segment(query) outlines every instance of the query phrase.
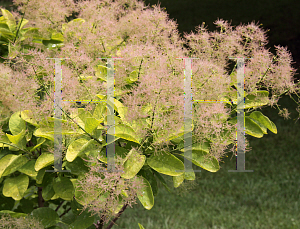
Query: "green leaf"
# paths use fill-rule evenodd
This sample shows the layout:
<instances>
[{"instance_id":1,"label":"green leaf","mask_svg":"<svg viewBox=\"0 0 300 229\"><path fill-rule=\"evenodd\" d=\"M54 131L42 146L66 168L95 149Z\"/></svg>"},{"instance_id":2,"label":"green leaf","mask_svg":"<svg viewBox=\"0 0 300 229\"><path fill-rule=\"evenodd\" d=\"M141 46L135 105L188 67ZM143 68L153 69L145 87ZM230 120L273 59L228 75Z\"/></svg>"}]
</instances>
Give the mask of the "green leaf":
<instances>
[{"instance_id":1,"label":"green leaf","mask_svg":"<svg viewBox=\"0 0 300 229\"><path fill-rule=\"evenodd\" d=\"M51 128L39 128L35 130L33 134L37 137L42 137L48 139L52 141L54 141L54 131L51 131Z\"/></svg>"},{"instance_id":2,"label":"green leaf","mask_svg":"<svg viewBox=\"0 0 300 229\"><path fill-rule=\"evenodd\" d=\"M16 145L20 147L21 145L22 147L22 139L24 138L25 134L26 134L24 128L19 134L15 135L11 135L6 133L6 135L11 142ZM25 138L24 140L26 141Z\"/></svg>"},{"instance_id":3,"label":"green leaf","mask_svg":"<svg viewBox=\"0 0 300 229\"><path fill-rule=\"evenodd\" d=\"M267 129L264 125L260 124L261 123L256 120L248 116L249 120L250 119L258 125L261 129L263 133L263 134L267 134Z\"/></svg>"},{"instance_id":4,"label":"green leaf","mask_svg":"<svg viewBox=\"0 0 300 229\"><path fill-rule=\"evenodd\" d=\"M34 202L31 200L23 198L23 199L20 200L20 205L23 212L29 214L34 210Z\"/></svg>"},{"instance_id":5,"label":"green leaf","mask_svg":"<svg viewBox=\"0 0 300 229\"><path fill-rule=\"evenodd\" d=\"M77 199L73 198L70 205L73 213L76 215L79 215L83 209L83 205L79 204L76 200Z\"/></svg>"},{"instance_id":6,"label":"green leaf","mask_svg":"<svg viewBox=\"0 0 300 229\"><path fill-rule=\"evenodd\" d=\"M66 155L66 160L70 162L71 162L76 159L77 155L78 157L88 145L92 142L85 139L81 138L72 142L68 147Z\"/></svg>"},{"instance_id":7,"label":"green leaf","mask_svg":"<svg viewBox=\"0 0 300 229\"><path fill-rule=\"evenodd\" d=\"M78 203L84 206L87 205L93 201L98 197L100 192L102 192L102 191L100 188L98 193L96 194L98 195L89 195L80 190L76 189L78 181L76 181L75 184L75 198Z\"/></svg>"},{"instance_id":8,"label":"green leaf","mask_svg":"<svg viewBox=\"0 0 300 229\"><path fill-rule=\"evenodd\" d=\"M35 166L36 160L29 160L27 163L22 166L23 167L18 168L18 171L32 177L36 177L38 173L39 172L35 171Z\"/></svg>"},{"instance_id":9,"label":"green leaf","mask_svg":"<svg viewBox=\"0 0 300 229\"><path fill-rule=\"evenodd\" d=\"M146 229L139 223L138 222L139 228L140 229Z\"/></svg>"},{"instance_id":10,"label":"green leaf","mask_svg":"<svg viewBox=\"0 0 300 229\"><path fill-rule=\"evenodd\" d=\"M28 215L25 213L14 212L9 210L2 210L1 209L0 214L8 214L12 217L14 218L25 217Z\"/></svg>"},{"instance_id":11,"label":"green leaf","mask_svg":"<svg viewBox=\"0 0 300 229\"><path fill-rule=\"evenodd\" d=\"M42 153L38 158L36 161L35 166L35 170L37 171L41 170L41 169L53 164L54 162L54 154L50 153Z\"/></svg>"},{"instance_id":12,"label":"green leaf","mask_svg":"<svg viewBox=\"0 0 300 229\"><path fill-rule=\"evenodd\" d=\"M60 47L64 45L62 41L60 40L53 39L47 40L48 39L43 39L42 41L43 45L44 45L49 49L51 50L52 49L56 47Z\"/></svg>"},{"instance_id":13,"label":"green leaf","mask_svg":"<svg viewBox=\"0 0 300 229\"><path fill-rule=\"evenodd\" d=\"M206 170L211 172L215 172L219 170L220 169L218 161L214 156L210 155L208 150L207 147L207 142L206 144L202 144L198 143L199 144L193 144L192 149L192 158L189 157L186 153L180 154L179 155L183 156L190 161L196 165ZM180 150L183 152L185 152L184 148Z\"/></svg>"},{"instance_id":14,"label":"green leaf","mask_svg":"<svg viewBox=\"0 0 300 229\"><path fill-rule=\"evenodd\" d=\"M37 140L37 144L29 151L32 152L41 146L46 140L46 139L42 137L43 138L38 138Z\"/></svg>"},{"instance_id":15,"label":"green leaf","mask_svg":"<svg viewBox=\"0 0 300 229\"><path fill-rule=\"evenodd\" d=\"M128 156L129 150L119 146L115 145L115 156L114 158L116 159L118 155L118 157L122 157L124 160L126 157L127 154ZM107 163L106 149L104 147L99 154L97 158L99 160L102 162Z\"/></svg>"},{"instance_id":16,"label":"green leaf","mask_svg":"<svg viewBox=\"0 0 300 229\"><path fill-rule=\"evenodd\" d=\"M245 116L245 133L249 135L253 136L257 138L259 138L263 137L264 132L260 126L257 121L251 118L249 117L251 116ZM237 117L231 118L228 122L235 125L237 124Z\"/></svg>"},{"instance_id":17,"label":"green leaf","mask_svg":"<svg viewBox=\"0 0 300 229\"><path fill-rule=\"evenodd\" d=\"M195 180L195 174L194 170L190 171L191 172L184 171L184 179L189 180ZM180 158L182 157L178 157L178 159L180 159L184 164L184 157ZM209 152L209 151L210 150L206 151ZM174 182L174 179L173 180Z\"/></svg>"},{"instance_id":18,"label":"green leaf","mask_svg":"<svg viewBox=\"0 0 300 229\"><path fill-rule=\"evenodd\" d=\"M2 9L1 8L2 14L3 16L5 21L9 28L11 32L15 32L16 30L16 22L13 16L8 10Z\"/></svg>"},{"instance_id":19,"label":"green leaf","mask_svg":"<svg viewBox=\"0 0 300 229\"><path fill-rule=\"evenodd\" d=\"M51 200L51 199L55 194L55 192L53 187L54 179L55 178L51 177L50 181L47 183L45 187L43 187L42 192L42 196L45 201L47 201Z\"/></svg>"},{"instance_id":20,"label":"green leaf","mask_svg":"<svg viewBox=\"0 0 300 229\"><path fill-rule=\"evenodd\" d=\"M184 180L185 174L183 174L179 176L173 176L173 183L175 188L179 187L182 183Z\"/></svg>"},{"instance_id":21,"label":"green leaf","mask_svg":"<svg viewBox=\"0 0 300 229\"><path fill-rule=\"evenodd\" d=\"M10 174L16 171L25 164L26 164L28 160L25 156L21 155L17 155L9 154L0 159L0 177L9 175Z\"/></svg>"},{"instance_id":22,"label":"green leaf","mask_svg":"<svg viewBox=\"0 0 300 229\"><path fill-rule=\"evenodd\" d=\"M130 80L134 82L138 80L138 72L135 70L131 72L129 76Z\"/></svg>"},{"instance_id":23,"label":"green leaf","mask_svg":"<svg viewBox=\"0 0 300 229\"><path fill-rule=\"evenodd\" d=\"M95 75L103 81L107 82L107 70L108 68L106 66L98 65L95 67L94 68L96 72Z\"/></svg>"},{"instance_id":24,"label":"green leaf","mask_svg":"<svg viewBox=\"0 0 300 229\"><path fill-rule=\"evenodd\" d=\"M184 165L181 160L180 160L176 157L168 152L162 152L158 154L160 155L154 155L156 154L151 155L146 161L149 166L160 173L172 176L178 176L184 173Z\"/></svg>"},{"instance_id":25,"label":"green leaf","mask_svg":"<svg viewBox=\"0 0 300 229\"><path fill-rule=\"evenodd\" d=\"M245 99L245 109L257 107L258 107L269 104L268 103L269 99L268 100L269 92L267 91L256 91L255 93L251 95L247 95Z\"/></svg>"},{"instance_id":26,"label":"green leaf","mask_svg":"<svg viewBox=\"0 0 300 229\"><path fill-rule=\"evenodd\" d=\"M167 140L172 140L177 139L182 136L184 136L185 131L184 130L184 126L182 127L181 128L177 133L173 133L168 136ZM192 130L194 130L194 125L192 122Z\"/></svg>"},{"instance_id":27,"label":"green leaf","mask_svg":"<svg viewBox=\"0 0 300 229\"><path fill-rule=\"evenodd\" d=\"M51 172L45 172L44 177L43 175L42 183L40 184L36 184L37 187L41 187L44 188L51 183L53 179L56 175L55 173ZM52 196L51 200L53 198ZM46 167L45 170L47 169ZM44 170L43 168L42 170Z\"/></svg>"},{"instance_id":28,"label":"green leaf","mask_svg":"<svg viewBox=\"0 0 300 229\"><path fill-rule=\"evenodd\" d=\"M177 139L182 136L184 136L185 131L184 129L184 125L183 125L180 130L175 133L168 134L170 135L166 137L166 133L168 133L164 130L159 130L158 134L155 137L155 138L154 142L157 143L163 142L169 140ZM192 130L194 129L194 125L192 122Z\"/></svg>"},{"instance_id":29,"label":"green leaf","mask_svg":"<svg viewBox=\"0 0 300 229\"><path fill-rule=\"evenodd\" d=\"M129 126L135 131L136 135L136 136L139 140L140 141L143 139L136 133L140 132L138 131L144 128L150 128L150 126L147 121L147 118L140 118L137 120L133 120L129 123L130 122L124 122L124 124Z\"/></svg>"},{"instance_id":30,"label":"green leaf","mask_svg":"<svg viewBox=\"0 0 300 229\"><path fill-rule=\"evenodd\" d=\"M10 117L9 122L9 128L10 130L13 135L17 135L21 132L23 131L21 130L26 130L26 125L25 121L21 118L21 112L16 112Z\"/></svg>"},{"instance_id":31,"label":"green leaf","mask_svg":"<svg viewBox=\"0 0 300 229\"><path fill-rule=\"evenodd\" d=\"M75 18L77 19L72 20L66 24L67 23L62 24L62 30L64 34L65 32L65 31L68 27L72 26L70 27L77 27L83 23L85 22L85 20L80 18Z\"/></svg>"},{"instance_id":32,"label":"green leaf","mask_svg":"<svg viewBox=\"0 0 300 229\"><path fill-rule=\"evenodd\" d=\"M67 161L65 165L67 169L67 170L71 170L71 173L78 176L83 175L89 171L88 167L84 164L84 160L82 158L78 157L76 159L71 162L69 162Z\"/></svg>"},{"instance_id":33,"label":"green leaf","mask_svg":"<svg viewBox=\"0 0 300 229\"><path fill-rule=\"evenodd\" d=\"M23 38L20 39L23 40L27 38L27 37L31 37L33 38L33 42L36 43L40 43L41 45L42 41L42 38L40 37L39 39L38 35L39 33L38 28L30 27L26 28L25 28L19 31Z\"/></svg>"},{"instance_id":34,"label":"green leaf","mask_svg":"<svg viewBox=\"0 0 300 229\"><path fill-rule=\"evenodd\" d=\"M56 194L50 199L53 200L58 199L60 197Z\"/></svg>"},{"instance_id":35,"label":"green leaf","mask_svg":"<svg viewBox=\"0 0 300 229\"><path fill-rule=\"evenodd\" d=\"M37 137L43 137L50 140L54 142L54 127L41 127L43 128L39 128L34 131L33 135ZM78 134L81 132L77 131L69 130L62 129L61 135L73 134ZM82 130L81 131L82 133Z\"/></svg>"},{"instance_id":36,"label":"green leaf","mask_svg":"<svg viewBox=\"0 0 300 229\"><path fill-rule=\"evenodd\" d=\"M131 149L131 150L129 153L130 155L124 164L124 173L121 174L121 177L126 179L130 179L132 178L140 171L144 164L146 160L146 156L144 155L139 154L136 149Z\"/></svg>"},{"instance_id":37,"label":"green leaf","mask_svg":"<svg viewBox=\"0 0 300 229\"><path fill-rule=\"evenodd\" d=\"M114 136L130 141L138 143L140 143L140 141L134 130L129 126L125 124L120 124L115 126L115 132ZM114 128L112 127L111 127L109 128Z\"/></svg>"},{"instance_id":38,"label":"green leaf","mask_svg":"<svg viewBox=\"0 0 300 229\"><path fill-rule=\"evenodd\" d=\"M52 209L49 207L41 207L43 208L38 208L32 211L31 215L42 223L45 228L50 228L48 227L55 226L59 221L59 217L56 211Z\"/></svg>"},{"instance_id":39,"label":"green leaf","mask_svg":"<svg viewBox=\"0 0 300 229\"><path fill-rule=\"evenodd\" d=\"M55 32L53 32L51 36L51 39L56 40L63 42L64 41L64 37L61 33Z\"/></svg>"},{"instance_id":40,"label":"green leaf","mask_svg":"<svg viewBox=\"0 0 300 229\"><path fill-rule=\"evenodd\" d=\"M152 192L153 190L153 195L156 196L158 192L158 188L156 179L154 175L154 174L151 169L143 169L139 171L138 175L140 175L147 179L151 186Z\"/></svg>"},{"instance_id":41,"label":"green leaf","mask_svg":"<svg viewBox=\"0 0 300 229\"><path fill-rule=\"evenodd\" d=\"M17 29L18 27L20 32L24 26L29 22L27 19L23 18L22 22L21 24L21 20L18 22Z\"/></svg>"},{"instance_id":42,"label":"green leaf","mask_svg":"<svg viewBox=\"0 0 300 229\"><path fill-rule=\"evenodd\" d=\"M56 179L54 184L53 187L54 190L57 195L61 198L65 200L70 201L73 199L74 193L74 188L72 183L69 178L65 177L60 177Z\"/></svg>"},{"instance_id":43,"label":"green leaf","mask_svg":"<svg viewBox=\"0 0 300 229\"><path fill-rule=\"evenodd\" d=\"M124 106L121 102L114 98L114 99L113 101L111 97L108 101L108 103L112 108L112 104L114 104L114 110L118 112L120 117L123 122L125 122L125 116L128 111L128 108ZM96 96L100 98L102 100L107 101L107 95L105 95L97 94ZM107 109L108 111L110 110L108 109ZM110 112L109 113L110 115Z\"/></svg>"},{"instance_id":44,"label":"green leaf","mask_svg":"<svg viewBox=\"0 0 300 229\"><path fill-rule=\"evenodd\" d=\"M82 108L80 108L78 109L79 117L84 123L84 128L87 133L91 134L95 128L97 128L101 122L102 121L98 120L91 115L90 112L86 111Z\"/></svg>"},{"instance_id":45,"label":"green leaf","mask_svg":"<svg viewBox=\"0 0 300 229\"><path fill-rule=\"evenodd\" d=\"M267 128L272 132L276 134L277 134L277 129L275 124L271 121L270 120L268 117L264 116L261 112L257 111L255 111L250 114L249 118L253 119L258 122L258 123L261 128L263 127ZM264 134L266 134L265 132Z\"/></svg>"},{"instance_id":46,"label":"green leaf","mask_svg":"<svg viewBox=\"0 0 300 229\"><path fill-rule=\"evenodd\" d=\"M170 194L171 192L167 184L163 178L159 173L154 170L153 171L153 172L159 180L167 190Z\"/></svg>"},{"instance_id":47,"label":"green leaf","mask_svg":"<svg viewBox=\"0 0 300 229\"><path fill-rule=\"evenodd\" d=\"M193 171L189 172L185 172L184 175L184 179L189 180L195 180L195 172Z\"/></svg>"},{"instance_id":48,"label":"green leaf","mask_svg":"<svg viewBox=\"0 0 300 229\"><path fill-rule=\"evenodd\" d=\"M145 209L149 210L153 207L154 203L154 199L151 187L148 181L142 176L137 176L138 178L139 179L143 181L143 184L145 187L141 189L141 193L137 195L137 196L141 203L144 207Z\"/></svg>"},{"instance_id":49,"label":"green leaf","mask_svg":"<svg viewBox=\"0 0 300 229\"><path fill-rule=\"evenodd\" d=\"M7 197L11 197L15 200L20 200L22 199L24 194L28 187L29 183L29 178L27 175L21 174L19 176L5 179L3 187L3 195Z\"/></svg>"},{"instance_id":50,"label":"green leaf","mask_svg":"<svg viewBox=\"0 0 300 229\"><path fill-rule=\"evenodd\" d=\"M90 212L89 213L87 208L86 210L82 212L79 216L77 216L76 220L70 224L68 228L71 229L80 229L87 228L92 225L93 225L95 218L95 216L92 216Z\"/></svg>"},{"instance_id":51,"label":"green leaf","mask_svg":"<svg viewBox=\"0 0 300 229\"><path fill-rule=\"evenodd\" d=\"M0 195L0 212L1 214L1 210L10 209L12 209L14 207L15 201L11 198L7 198L2 196L4 195ZM0 181L1 179L2 179L1 177ZM0 182L1 183L3 181Z\"/></svg>"},{"instance_id":52,"label":"green leaf","mask_svg":"<svg viewBox=\"0 0 300 229\"><path fill-rule=\"evenodd\" d=\"M245 133L255 137L258 138L264 137L263 136L263 131L259 125L252 119L247 116L245 118Z\"/></svg>"},{"instance_id":53,"label":"green leaf","mask_svg":"<svg viewBox=\"0 0 300 229\"><path fill-rule=\"evenodd\" d=\"M21 118L25 121L36 127L40 127L39 126L36 120L34 120L32 111L28 110L23 110L25 111L21 111Z\"/></svg>"},{"instance_id":54,"label":"green leaf","mask_svg":"<svg viewBox=\"0 0 300 229\"><path fill-rule=\"evenodd\" d=\"M119 117L115 116L113 117L114 119L114 125L116 125L123 124L121 119ZM104 119L104 125L107 126L108 124L107 119L107 115ZM105 128L107 128L103 126L103 128L101 129L106 130ZM98 128L99 130L99 127Z\"/></svg>"},{"instance_id":55,"label":"green leaf","mask_svg":"<svg viewBox=\"0 0 300 229\"><path fill-rule=\"evenodd\" d=\"M66 225L65 229L69 228L68 227L68 225L69 225L75 221L77 217L78 216L73 213L74 212L69 212L69 213L65 215L62 217L60 222L61 222L65 225Z\"/></svg>"},{"instance_id":56,"label":"green leaf","mask_svg":"<svg viewBox=\"0 0 300 229\"><path fill-rule=\"evenodd\" d=\"M3 30L7 30L9 33L9 28L7 24L2 22L0 22L0 33L2 29ZM1 18L3 18L2 16Z\"/></svg>"},{"instance_id":57,"label":"green leaf","mask_svg":"<svg viewBox=\"0 0 300 229\"><path fill-rule=\"evenodd\" d=\"M102 122L104 121L104 118L106 114L106 110L107 110L106 106L104 102L99 102L101 103L98 103L94 110L93 114L93 118L94 117Z\"/></svg>"},{"instance_id":58,"label":"green leaf","mask_svg":"<svg viewBox=\"0 0 300 229\"><path fill-rule=\"evenodd\" d=\"M1 137L0 135L0 140L1 144L0 142L0 147L9 147L9 145L3 143L10 143L11 145L11 143L7 136L6 135L2 135Z\"/></svg>"},{"instance_id":59,"label":"green leaf","mask_svg":"<svg viewBox=\"0 0 300 229\"><path fill-rule=\"evenodd\" d=\"M42 184L44 175L45 175L45 172L46 168L39 170L37 175L36 178L36 183L38 184Z\"/></svg>"}]
</instances>

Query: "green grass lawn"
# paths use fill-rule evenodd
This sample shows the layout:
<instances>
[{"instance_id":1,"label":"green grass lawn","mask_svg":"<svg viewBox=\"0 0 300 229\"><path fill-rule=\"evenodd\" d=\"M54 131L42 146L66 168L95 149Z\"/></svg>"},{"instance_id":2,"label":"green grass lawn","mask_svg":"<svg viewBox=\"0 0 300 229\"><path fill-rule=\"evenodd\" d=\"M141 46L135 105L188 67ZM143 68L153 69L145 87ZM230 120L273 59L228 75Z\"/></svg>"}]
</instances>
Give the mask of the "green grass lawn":
<instances>
[{"instance_id":1,"label":"green grass lawn","mask_svg":"<svg viewBox=\"0 0 300 229\"><path fill-rule=\"evenodd\" d=\"M299 130L300 120L295 123L297 116L293 102L288 96L279 100L280 108L287 107L291 115L289 120L285 120L277 114L274 108L265 108L260 111L274 122L278 131L277 135L270 132L261 139L249 136L251 151L246 154L246 169L255 171L251 173L231 173L227 171L235 168L235 159L230 152L221 164L222 168L216 173L211 173L201 169L201 173L196 173L197 186L182 197L174 193L172 194L162 187L155 199L155 204L151 210L145 210L137 199L138 204L126 210L113 228L139 229L138 223L142 224L146 229L176 229L235 228L244 229L256 228L261 229L266 228L300 228L299 193L300 177L299 173L300 151L300 134ZM171 177L163 176L169 180L170 187L173 187Z\"/></svg>"}]
</instances>

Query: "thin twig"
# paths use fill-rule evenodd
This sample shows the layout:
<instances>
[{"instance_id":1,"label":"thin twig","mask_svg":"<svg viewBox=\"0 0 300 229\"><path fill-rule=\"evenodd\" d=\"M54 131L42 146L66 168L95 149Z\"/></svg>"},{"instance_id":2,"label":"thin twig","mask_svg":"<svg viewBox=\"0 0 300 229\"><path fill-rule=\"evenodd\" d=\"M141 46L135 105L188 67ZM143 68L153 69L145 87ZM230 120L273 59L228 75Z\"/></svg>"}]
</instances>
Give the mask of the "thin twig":
<instances>
[{"instance_id":1,"label":"thin twig","mask_svg":"<svg viewBox=\"0 0 300 229\"><path fill-rule=\"evenodd\" d=\"M70 208L59 216L60 217L62 217L63 216L71 210L71 206Z\"/></svg>"},{"instance_id":2,"label":"thin twig","mask_svg":"<svg viewBox=\"0 0 300 229\"><path fill-rule=\"evenodd\" d=\"M120 216L125 210L128 205L129 204L125 204L118 213L117 215L111 222L106 229L111 229L114 225L117 220Z\"/></svg>"},{"instance_id":3,"label":"thin twig","mask_svg":"<svg viewBox=\"0 0 300 229\"><path fill-rule=\"evenodd\" d=\"M62 201L55 210L57 213L58 210L62 205L65 201Z\"/></svg>"}]
</instances>

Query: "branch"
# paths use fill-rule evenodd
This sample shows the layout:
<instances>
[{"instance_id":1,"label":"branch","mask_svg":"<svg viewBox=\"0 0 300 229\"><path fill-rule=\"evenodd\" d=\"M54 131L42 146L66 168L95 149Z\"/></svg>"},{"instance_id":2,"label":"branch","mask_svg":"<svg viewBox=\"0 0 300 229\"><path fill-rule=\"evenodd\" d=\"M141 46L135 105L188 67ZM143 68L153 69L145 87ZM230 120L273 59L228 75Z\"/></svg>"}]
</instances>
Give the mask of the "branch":
<instances>
[{"instance_id":1,"label":"branch","mask_svg":"<svg viewBox=\"0 0 300 229\"><path fill-rule=\"evenodd\" d=\"M97 229L102 229L104 224L104 222L102 218L101 217L100 221L98 220L96 225L94 222L94 224L96 228Z\"/></svg>"},{"instance_id":2,"label":"branch","mask_svg":"<svg viewBox=\"0 0 300 229\"><path fill-rule=\"evenodd\" d=\"M0 141L0 143L4 144L17 148L22 151L28 154L29 154L31 153L27 151L22 149L15 145L12 145L12 144Z\"/></svg>"},{"instance_id":3,"label":"branch","mask_svg":"<svg viewBox=\"0 0 300 229\"><path fill-rule=\"evenodd\" d=\"M62 201L55 210L57 213L58 210L62 205L65 201Z\"/></svg>"},{"instance_id":4,"label":"branch","mask_svg":"<svg viewBox=\"0 0 300 229\"><path fill-rule=\"evenodd\" d=\"M59 216L60 217L62 217L63 216L71 210L71 206L70 208Z\"/></svg>"},{"instance_id":5,"label":"branch","mask_svg":"<svg viewBox=\"0 0 300 229\"><path fill-rule=\"evenodd\" d=\"M101 145L103 144L98 140L98 139L91 135L84 129L71 118L61 107L59 107L66 116L71 120L82 130L92 139L97 142ZM51 98L50 94L46 88L45 88L46 92L50 99L51 99ZM38 82L42 85L45 87L44 85L43 82ZM35 69L33 68L35 72L36 76L37 76ZM39 81L38 76L37 79Z\"/></svg>"},{"instance_id":6,"label":"branch","mask_svg":"<svg viewBox=\"0 0 300 229\"><path fill-rule=\"evenodd\" d=\"M129 204L125 204L118 213L117 215L111 222L106 229L111 229L114 225L117 220L120 216L125 210L128 205Z\"/></svg>"},{"instance_id":7,"label":"branch","mask_svg":"<svg viewBox=\"0 0 300 229\"><path fill-rule=\"evenodd\" d=\"M42 196L42 187L38 187L38 206L40 207L44 207L44 200Z\"/></svg>"}]
</instances>

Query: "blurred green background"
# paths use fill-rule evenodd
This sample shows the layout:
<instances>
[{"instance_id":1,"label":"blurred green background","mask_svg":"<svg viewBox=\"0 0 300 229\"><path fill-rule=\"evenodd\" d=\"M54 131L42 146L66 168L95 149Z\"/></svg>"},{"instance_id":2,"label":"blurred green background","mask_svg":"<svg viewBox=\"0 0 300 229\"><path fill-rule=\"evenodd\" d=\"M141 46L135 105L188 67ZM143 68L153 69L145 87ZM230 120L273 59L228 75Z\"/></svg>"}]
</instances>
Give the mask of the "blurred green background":
<instances>
[{"instance_id":1,"label":"blurred green background","mask_svg":"<svg viewBox=\"0 0 300 229\"><path fill-rule=\"evenodd\" d=\"M276 124L278 133L274 134L270 131L260 139L249 136L251 151L246 154L246 169L255 171L251 173L229 173L228 170L235 169L235 159L230 152L221 164L222 168L216 173L211 173L204 170L200 173L196 173L196 182L191 190L187 190L184 186L171 189L172 193L168 193L162 185L153 208L149 211L144 209L140 203L126 210L113 228L138 229L139 222L147 229L182 229L231 228L247 229L256 228L261 229L280 228L284 229L295 228L300 228L300 205L299 201L300 169L300 147L299 134L300 121L296 112L297 104L285 94L279 101L279 109L288 108L291 119L286 120L278 115L278 110L270 107L262 108L260 111ZM165 7L170 17L177 21L179 33L195 31L195 26L205 23L211 32L216 28L213 22L219 18L232 21L231 25L247 24L253 21L260 23L265 30L271 29L267 33L269 41L267 46L274 55L274 45L287 46L291 52L294 60L293 67L298 69L299 74L300 62L300 0L231 1L213 0L161 0L161 7ZM0 4L11 10L11 1L0 0ZM156 0L146 0L146 5L158 4ZM164 176L168 181L172 187L172 178ZM297 97L293 94L293 98L297 101ZM298 74L295 78L300 79Z\"/></svg>"}]
</instances>

